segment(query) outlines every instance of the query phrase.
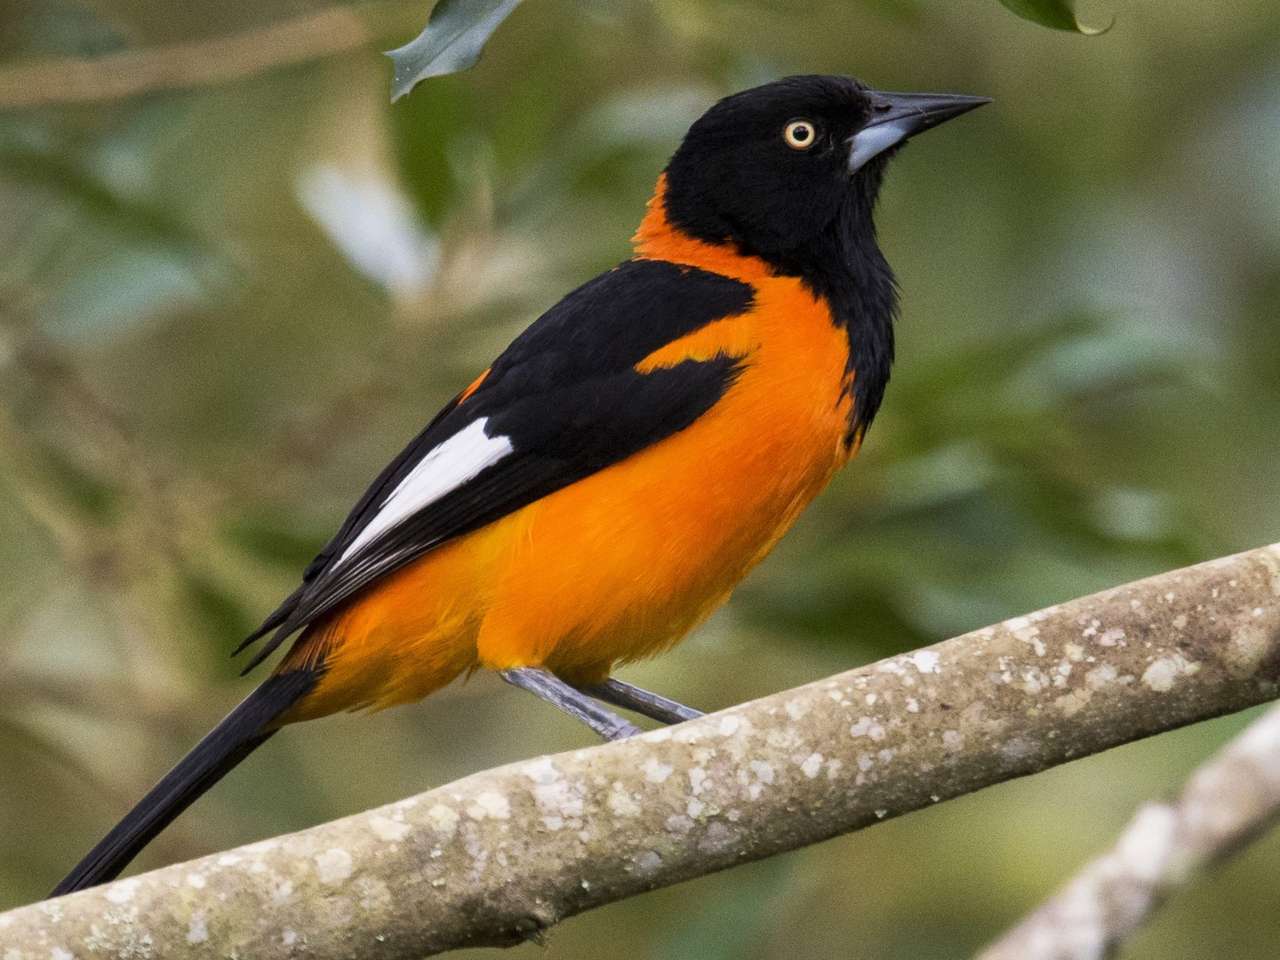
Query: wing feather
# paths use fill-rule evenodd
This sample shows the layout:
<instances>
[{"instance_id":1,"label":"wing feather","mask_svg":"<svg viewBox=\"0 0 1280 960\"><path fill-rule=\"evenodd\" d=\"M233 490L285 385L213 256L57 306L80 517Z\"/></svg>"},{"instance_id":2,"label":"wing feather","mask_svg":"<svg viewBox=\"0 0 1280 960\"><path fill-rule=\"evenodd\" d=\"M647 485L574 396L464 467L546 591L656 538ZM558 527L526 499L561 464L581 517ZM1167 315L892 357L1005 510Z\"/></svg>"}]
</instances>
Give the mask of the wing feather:
<instances>
[{"instance_id":1,"label":"wing feather","mask_svg":"<svg viewBox=\"0 0 1280 960\"><path fill-rule=\"evenodd\" d=\"M256 666L294 632L388 574L444 542L470 532L682 430L711 408L735 380L745 359L723 354L640 372L635 365L658 348L717 320L741 314L752 307L753 288L730 278L661 261L631 260L578 289L541 317L504 352L484 378L450 403L375 480L340 529L305 572L303 582L240 648L275 631L245 669Z\"/></svg>"}]
</instances>

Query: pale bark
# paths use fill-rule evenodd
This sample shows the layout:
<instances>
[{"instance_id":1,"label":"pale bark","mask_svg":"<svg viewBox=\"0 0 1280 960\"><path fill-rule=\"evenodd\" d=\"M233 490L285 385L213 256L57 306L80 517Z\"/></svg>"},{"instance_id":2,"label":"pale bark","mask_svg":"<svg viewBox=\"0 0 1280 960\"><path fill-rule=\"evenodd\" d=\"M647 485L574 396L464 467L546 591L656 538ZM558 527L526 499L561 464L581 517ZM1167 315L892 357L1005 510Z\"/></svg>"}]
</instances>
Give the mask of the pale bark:
<instances>
[{"instance_id":1,"label":"pale bark","mask_svg":"<svg viewBox=\"0 0 1280 960\"><path fill-rule=\"evenodd\" d=\"M1184 569L1067 603L681 725L628 740L501 767L373 811L0 915L0 946L19 951L8 960L69 956L85 958L293 957L410 960L465 945L508 944L536 935L565 917L658 887L798 847L1139 738L1270 700L1280 683L1280 544Z\"/></svg>"},{"instance_id":2,"label":"pale bark","mask_svg":"<svg viewBox=\"0 0 1280 960\"><path fill-rule=\"evenodd\" d=\"M1103 960L1114 955L1172 893L1198 878L1204 870L1235 852L1275 821L1280 813L1280 707L1273 707L1195 772L1175 801L1148 803L1141 808L1110 850L1090 863L1057 894L979 956L979 960Z\"/></svg>"}]
</instances>

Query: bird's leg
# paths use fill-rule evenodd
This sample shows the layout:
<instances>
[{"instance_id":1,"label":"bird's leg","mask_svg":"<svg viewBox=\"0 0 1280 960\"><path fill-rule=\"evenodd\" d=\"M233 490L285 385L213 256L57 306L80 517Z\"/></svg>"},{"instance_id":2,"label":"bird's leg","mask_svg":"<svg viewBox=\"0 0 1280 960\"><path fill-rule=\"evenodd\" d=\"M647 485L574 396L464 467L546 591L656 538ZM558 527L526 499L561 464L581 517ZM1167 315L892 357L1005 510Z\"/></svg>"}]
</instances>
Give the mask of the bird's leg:
<instances>
[{"instance_id":1,"label":"bird's leg","mask_svg":"<svg viewBox=\"0 0 1280 960\"><path fill-rule=\"evenodd\" d=\"M663 723L672 724L703 717L704 713L636 686L614 678L610 678L601 683L578 688L583 692L597 699L635 712Z\"/></svg>"},{"instance_id":2,"label":"bird's leg","mask_svg":"<svg viewBox=\"0 0 1280 960\"><path fill-rule=\"evenodd\" d=\"M639 728L600 706L589 697L563 681L545 669L530 667L520 667L500 671L500 676L507 682L531 693L581 721L606 740L615 740L629 737L642 732Z\"/></svg>"}]
</instances>

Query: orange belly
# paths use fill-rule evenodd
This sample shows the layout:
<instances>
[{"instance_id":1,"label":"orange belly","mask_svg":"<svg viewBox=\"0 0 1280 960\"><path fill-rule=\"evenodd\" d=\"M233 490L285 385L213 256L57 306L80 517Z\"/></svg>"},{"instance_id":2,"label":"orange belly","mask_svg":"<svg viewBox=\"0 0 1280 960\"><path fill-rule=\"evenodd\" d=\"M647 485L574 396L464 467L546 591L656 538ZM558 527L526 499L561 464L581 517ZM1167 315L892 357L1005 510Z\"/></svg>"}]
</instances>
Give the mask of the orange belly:
<instances>
[{"instance_id":1,"label":"orange belly","mask_svg":"<svg viewBox=\"0 0 1280 960\"><path fill-rule=\"evenodd\" d=\"M745 370L714 408L684 431L427 555L376 585L303 637L293 655L322 658L327 669L315 690L286 719L294 720L362 706L382 707L421 698L469 669L543 665L575 683L604 679L615 664L651 655L670 646L711 613L776 542L850 454L843 441L848 422L845 334L832 323L827 310L792 278L756 276L756 307L746 316L718 322L654 353L638 366L645 369L723 352L745 357Z\"/></svg>"}]
</instances>

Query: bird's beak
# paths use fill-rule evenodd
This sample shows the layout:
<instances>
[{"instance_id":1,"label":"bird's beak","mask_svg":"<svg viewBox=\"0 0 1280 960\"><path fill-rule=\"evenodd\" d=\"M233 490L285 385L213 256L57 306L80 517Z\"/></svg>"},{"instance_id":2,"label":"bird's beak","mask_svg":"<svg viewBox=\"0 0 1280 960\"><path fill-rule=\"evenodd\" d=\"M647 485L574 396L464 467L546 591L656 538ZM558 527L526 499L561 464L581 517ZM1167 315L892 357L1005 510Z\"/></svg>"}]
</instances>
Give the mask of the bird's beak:
<instances>
[{"instance_id":1,"label":"bird's beak","mask_svg":"<svg viewBox=\"0 0 1280 960\"><path fill-rule=\"evenodd\" d=\"M892 93L871 91L872 115L862 130L848 140L850 173L856 172L875 156L916 134L990 102L990 98L951 94Z\"/></svg>"}]
</instances>

